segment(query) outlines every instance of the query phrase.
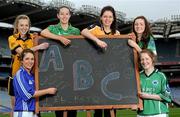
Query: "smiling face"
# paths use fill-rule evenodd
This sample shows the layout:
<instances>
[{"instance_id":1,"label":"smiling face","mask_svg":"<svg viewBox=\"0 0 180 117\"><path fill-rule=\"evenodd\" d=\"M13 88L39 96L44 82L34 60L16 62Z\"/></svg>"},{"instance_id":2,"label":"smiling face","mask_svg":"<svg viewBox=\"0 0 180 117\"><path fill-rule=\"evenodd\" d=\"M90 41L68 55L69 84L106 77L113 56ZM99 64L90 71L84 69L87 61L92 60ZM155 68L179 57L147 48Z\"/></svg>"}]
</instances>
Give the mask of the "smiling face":
<instances>
[{"instance_id":1,"label":"smiling face","mask_svg":"<svg viewBox=\"0 0 180 117\"><path fill-rule=\"evenodd\" d=\"M64 7L60 9L58 14L57 15L58 18L62 24L68 24L69 22L70 16L71 18L70 12L71 11L67 8Z\"/></svg>"},{"instance_id":2,"label":"smiling face","mask_svg":"<svg viewBox=\"0 0 180 117\"><path fill-rule=\"evenodd\" d=\"M34 63L34 55L31 53L25 53L22 61L22 65L26 70L30 72L33 67Z\"/></svg>"},{"instance_id":3,"label":"smiling face","mask_svg":"<svg viewBox=\"0 0 180 117\"><path fill-rule=\"evenodd\" d=\"M145 30L145 23L144 19L139 18L141 19L136 19L134 25L134 30L135 30L137 34L142 34Z\"/></svg>"},{"instance_id":4,"label":"smiling face","mask_svg":"<svg viewBox=\"0 0 180 117\"><path fill-rule=\"evenodd\" d=\"M142 66L144 70L148 70L154 67L154 63L152 58L146 53L141 53L140 57L140 61L141 65Z\"/></svg>"},{"instance_id":5,"label":"smiling face","mask_svg":"<svg viewBox=\"0 0 180 117\"><path fill-rule=\"evenodd\" d=\"M28 19L21 19L18 21L17 28L18 32L22 35L24 35L28 32L30 27Z\"/></svg>"},{"instance_id":6,"label":"smiling face","mask_svg":"<svg viewBox=\"0 0 180 117\"><path fill-rule=\"evenodd\" d=\"M105 11L101 17L101 19L103 26L108 27L110 27L114 20L113 13L110 11Z\"/></svg>"}]
</instances>

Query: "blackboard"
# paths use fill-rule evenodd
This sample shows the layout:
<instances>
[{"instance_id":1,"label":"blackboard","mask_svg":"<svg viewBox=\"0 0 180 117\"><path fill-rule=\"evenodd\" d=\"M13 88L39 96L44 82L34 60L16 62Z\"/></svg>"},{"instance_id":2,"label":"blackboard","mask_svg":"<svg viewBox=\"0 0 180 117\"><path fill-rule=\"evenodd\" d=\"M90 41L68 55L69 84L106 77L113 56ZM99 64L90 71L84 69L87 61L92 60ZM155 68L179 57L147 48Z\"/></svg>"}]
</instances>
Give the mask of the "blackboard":
<instances>
[{"instance_id":1,"label":"blackboard","mask_svg":"<svg viewBox=\"0 0 180 117\"><path fill-rule=\"evenodd\" d=\"M121 38L124 36L108 37L101 38L109 45L106 51L98 47L92 42L87 40L80 36L77 37L68 37L71 41L71 45L65 48L60 42L49 39L40 39L38 42L39 44L43 42L47 42L51 45L47 50L36 53L36 57L37 61L35 70L36 84L37 89L42 89L50 87L54 87L58 88L58 93L54 96L44 96L39 99L36 106L40 110L61 110L84 109L91 109L114 108L129 108L133 105L136 105L138 107L142 107L142 104L137 94L140 90L138 76L139 78L139 74L136 68L137 66L137 58L135 53L132 48L127 45L127 38Z\"/></svg>"}]
</instances>

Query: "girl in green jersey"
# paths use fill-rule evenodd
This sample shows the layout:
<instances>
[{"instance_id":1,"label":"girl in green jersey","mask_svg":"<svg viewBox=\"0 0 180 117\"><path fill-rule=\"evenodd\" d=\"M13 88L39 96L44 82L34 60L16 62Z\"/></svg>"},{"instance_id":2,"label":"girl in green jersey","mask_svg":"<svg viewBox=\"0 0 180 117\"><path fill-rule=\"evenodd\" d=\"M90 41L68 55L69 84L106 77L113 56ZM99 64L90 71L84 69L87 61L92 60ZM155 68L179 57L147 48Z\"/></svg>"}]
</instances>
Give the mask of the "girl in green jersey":
<instances>
[{"instance_id":1,"label":"girl in green jersey","mask_svg":"<svg viewBox=\"0 0 180 117\"><path fill-rule=\"evenodd\" d=\"M164 74L156 69L154 66L155 64L155 60L156 56L155 55L151 50L145 49L140 52L140 62L143 69L144 70L140 72L140 76L141 92L139 95L143 100L143 109L142 111L138 111L138 113L137 117L168 117L168 111L169 113L168 104L171 101L170 91L167 83L167 80Z\"/></svg>"},{"instance_id":2,"label":"girl in green jersey","mask_svg":"<svg viewBox=\"0 0 180 117\"><path fill-rule=\"evenodd\" d=\"M71 42L72 41L62 36L69 36L76 35L80 35L80 31L79 29L72 26L69 21L71 16L71 12L69 7L65 6L61 6L57 11L57 18L59 19L59 23L57 24L48 26L47 28L41 31L41 35L47 38L52 38L50 39L58 40L63 44L66 46L70 44ZM68 117L76 117L77 113L77 111L75 110L69 110L67 116ZM62 111L58 110L60 111L55 111L56 117L63 117L63 115L64 111Z\"/></svg>"},{"instance_id":3,"label":"girl in green jersey","mask_svg":"<svg viewBox=\"0 0 180 117\"><path fill-rule=\"evenodd\" d=\"M151 50L152 51L156 54L157 54L156 49L156 48L153 35L152 35L149 24L147 20L144 16L139 16L135 18L132 25L132 29L133 33L129 34L129 35L131 39L128 40L128 44L132 47L134 48L139 52L143 51L142 50L142 49L146 49L146 48Z\"/></svg>"}]
</instances>

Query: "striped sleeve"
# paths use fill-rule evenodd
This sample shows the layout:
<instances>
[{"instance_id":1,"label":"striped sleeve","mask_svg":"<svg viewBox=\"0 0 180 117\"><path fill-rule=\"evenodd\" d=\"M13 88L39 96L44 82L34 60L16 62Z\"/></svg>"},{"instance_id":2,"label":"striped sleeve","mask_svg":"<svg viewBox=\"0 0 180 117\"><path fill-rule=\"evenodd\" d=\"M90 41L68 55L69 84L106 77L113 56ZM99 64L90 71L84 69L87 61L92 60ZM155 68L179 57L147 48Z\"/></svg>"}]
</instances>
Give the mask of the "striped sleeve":
<instances>
[{"instance_id":1,"label":"striped sleeve","mask_svg":"<svg viewBox=\"0 0 180 117\"><path fill-rule=\"evenodd\" d=\"M13 37L13 35L8 38L9 47L13 55L14 54L15 56L16 52L16 49L19 47L21 47L19 43L17 42L15 37Z\"/></svg>"},{"instance_id":2,"label":"striped sleeve","mask_svg":"<svg viewBox=\"0 0 180 117\"><path fill-rule=\"evenodd\" d=\"M19 96L20 95L24 101L28 101L33 96L35 92L32 86L30 86L28 82L29 82L28 78L24 76L26 75L22 72L24 71L19 70L16 74L16 75L13 81L13 85Z\"/></svg>"},{"instance_id":3,"label":"striped sleeve","mask_svg":"<svg viewBox=\"0 0 180 117\"><path fill-rule=\"evenodd\" d=\"M169 103L171 102L171 95L169 86L167 82L166 77L163 73L160 72L162 79L161 85L161 89L162 89L160 94L158 95L162 98L161 99Z\"/></svg>"},{"instance_id":4,"label":"striped sleeve","mask_svg":"<svg viewBox=\"0 0 180 117\"><path fill-rule=\"evenodd\" d=\"M155 42L153 37L150 37L150 40L148 46L148 50L149 48L152 52L153 51L154 54L157 55L156 47Z\"/></svg>"}]
</instances>

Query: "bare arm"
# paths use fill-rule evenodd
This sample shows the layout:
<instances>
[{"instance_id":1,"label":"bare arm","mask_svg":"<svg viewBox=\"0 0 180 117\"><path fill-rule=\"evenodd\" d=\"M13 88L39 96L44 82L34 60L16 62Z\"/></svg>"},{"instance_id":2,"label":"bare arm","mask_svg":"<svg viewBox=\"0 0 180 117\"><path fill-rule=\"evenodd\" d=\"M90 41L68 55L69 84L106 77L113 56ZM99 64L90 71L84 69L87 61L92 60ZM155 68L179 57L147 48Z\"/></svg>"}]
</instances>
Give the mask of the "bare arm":
<instances>
[{"instance_id":1,"label":"bare arm","mask_svg":"<svg viewBox=\"0 0 180 117\"><path fill-rule=\"evenodd\" d=\"M139 46L134 40L130 39L128 39L128 45L136 49L136 52L137 50L139 54L142 50Z\"/></svg>"},{"instance_id":2,"label":"bare arm","mask_svg":"<svg viewBox=\"0 0 180 117\"><path fill-rule=\"evenodd\" d=\"M48 94L55 94L57 90L56 88L48 88L46 89L34 91L36 92L34 93L33 97L38 97Z\"/></svg>"},{"instance_id":3,"label":"bare arm","mask_svg":"<svg viewBox=\"0 0 180 117\"><path fill-rule=\"evenodd\" d=\"M96 44L102 48L106 48L107 46L107 44L103 41L99 40L97 37L90 33L90 31L86 28L82 30L81 33L81 34L89 39L93 40Z\"/></svg>"},{"instance_id":4,"label":"bare arm","mask_svg":"<svg viewBox=\"0 0 180 117\"><path fill-rule=\"evenodd\" d=\"M162 100L160 96L155 94L151 94L143 93L139 93L139 96L144 99L148 99L157 100L161 101Z\"/></svg>"},{"instance_id":5,"label":"bare arm","mask_svg":"<svg viewBox=\"0 0 180 117\"><path fill-rule=\"evenodd\" d=\"M41 35L47 38L51 38L51 39L60 41L62 44L67 45L71 43L72 42L68 39L63 37L63 36L58 35L51 33L47 28L41 31Z\"/></svg>"},{"instance_id":6,"label":"bare arm","mask_svg":"<svg viewBox=\"0 0 180 117\"><path fill-rule=\"evenodd\" d=\"M33 47L31 48L30 49L34 51L47 49L49 46L49 44L45 42L41 44ZM19 48L15 48L17 49L15 50L17 54L21 55L20 54L22 53L23 49L22 47L17 47Z\"/></svg>"},{"instance_id":7,"label":"bare arm","mask_svg":"<svg viewBox=\"0 0 180 117\"><path fill-rule=\"evenodd\" d=\"M31 48L30 49L34 51L47 49L49 47L49 43L45 42L43 43L42 43L38 45Z\"/></svg>"}]
</instances>

